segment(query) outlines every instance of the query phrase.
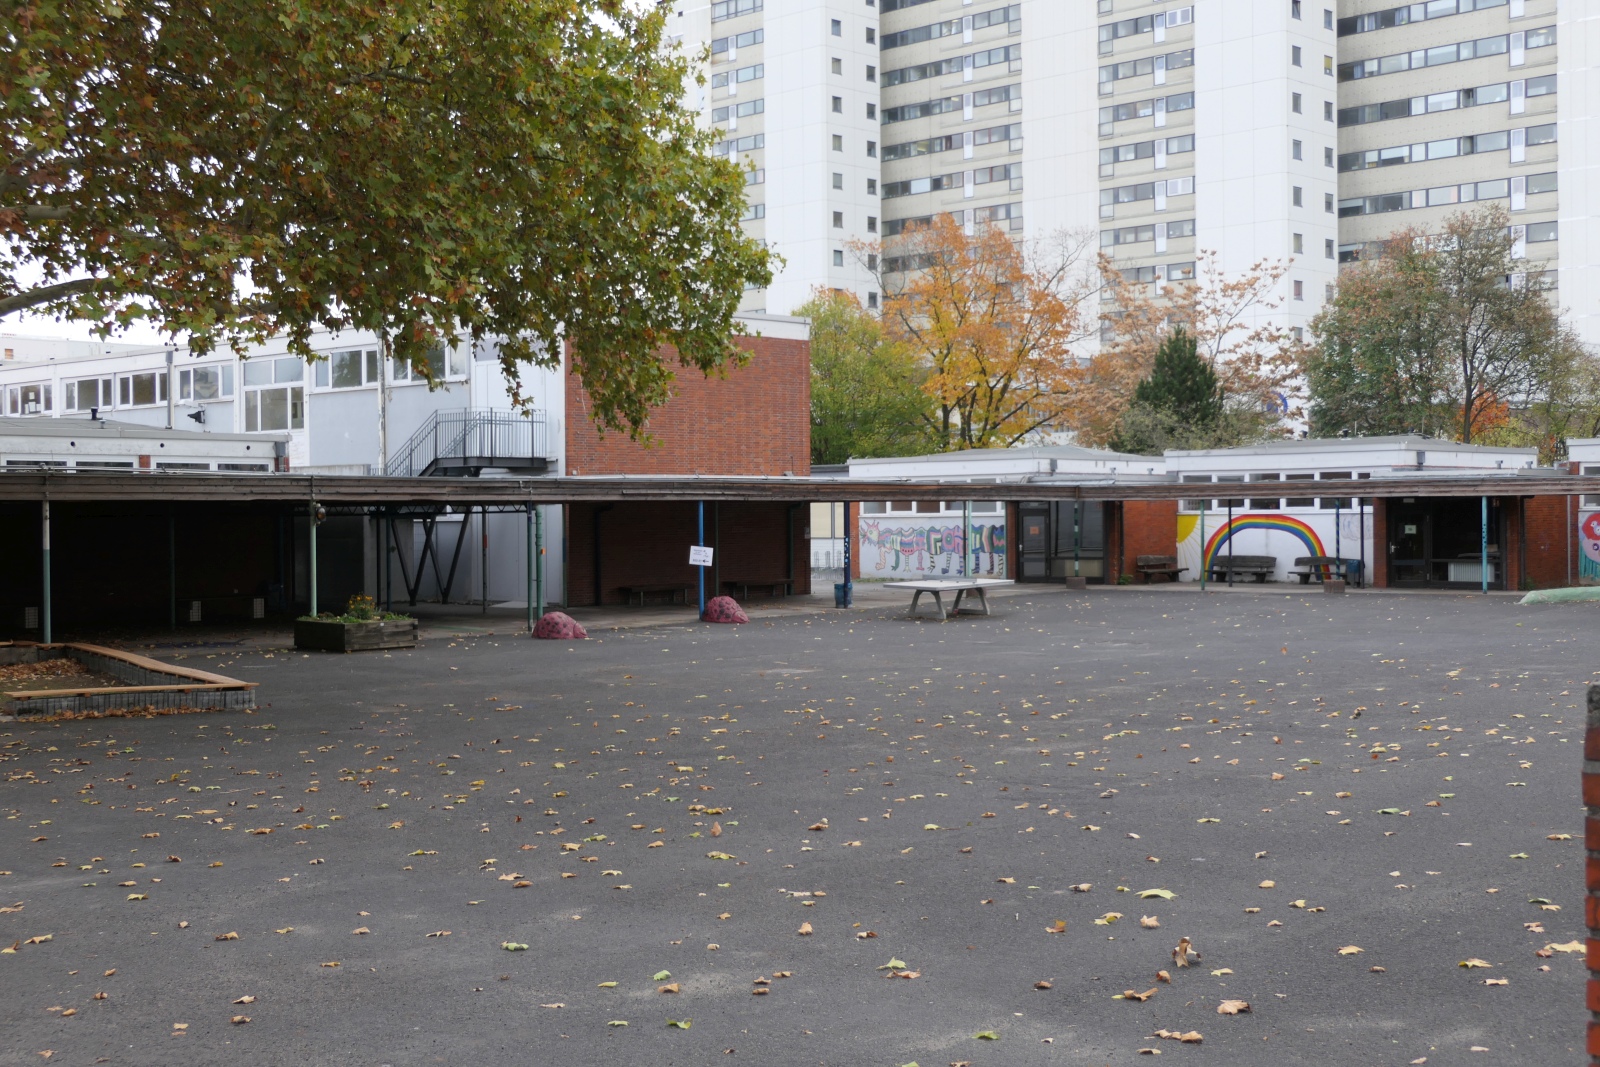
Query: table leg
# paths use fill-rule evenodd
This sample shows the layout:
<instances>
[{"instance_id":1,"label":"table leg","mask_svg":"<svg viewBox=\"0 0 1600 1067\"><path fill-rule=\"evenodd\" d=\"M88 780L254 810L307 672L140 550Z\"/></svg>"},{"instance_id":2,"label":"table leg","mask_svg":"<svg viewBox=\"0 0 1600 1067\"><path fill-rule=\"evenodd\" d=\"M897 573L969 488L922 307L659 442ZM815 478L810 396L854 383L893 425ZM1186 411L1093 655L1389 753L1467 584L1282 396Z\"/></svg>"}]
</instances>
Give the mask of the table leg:
<instances>
[{"instance_id":1,"label":"table leg","mask_svg":"<svg viewBox=\"0 0 1600 1067\"><path fill-rule=\"evenodd\" d=\"M942 604L942 597L940 592L936 590L931 593L934 597L939 616L943 622L947 616Z\"/></svg>"},{"instance_id":2,"label":"table leg","mask_svg":"<svg viewBox=\"0 0 1600 1067\"><path fill-rule=\"evenodd\" d=\"M923 590L914 590L913 600L910 607L909 612L910 617L915 615Z\"/></svg>"},{"instance_id":3,"label":"table leg","mask_svg":"<svg viewBox=\"0 0 1600 1067\"><path fill-rule=\"evenodd\" d=\"M991 614L987 600L985 590L980 586L976 591L979 597L982 607L984 616L987 616Z\"/></svg>"},{"instance_id":4,"label":"table leg","mask_svg":"<svg viewBox=\"0 0 1600 1067\"><path fill-rule=\"evenodd\" d=\"M964 590L957 590L955 594L950 612L950 617L955 617L960 615L962 601L966 591Z\"/></svg>"}]
</instances>

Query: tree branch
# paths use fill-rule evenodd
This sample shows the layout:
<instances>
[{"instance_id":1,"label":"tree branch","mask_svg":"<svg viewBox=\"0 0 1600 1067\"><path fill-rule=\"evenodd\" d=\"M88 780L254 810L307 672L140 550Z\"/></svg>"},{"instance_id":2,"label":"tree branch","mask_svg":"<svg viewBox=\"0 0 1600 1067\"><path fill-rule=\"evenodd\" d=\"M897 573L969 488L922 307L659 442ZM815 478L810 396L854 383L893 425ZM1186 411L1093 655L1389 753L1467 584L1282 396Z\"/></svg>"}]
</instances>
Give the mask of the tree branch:
<instances>
[{"instance_id":1,"label":"tree branch","mask_svg":"<svg viewBox=\"0 0 1600 1067\"><path fill-rule=\"evenodd\" d=\"M58 299L92 291L101 284L101 280L96 278L84 278L37 287L5 297L0 297L0 317L19 311L45 304Z\"/></svg>"}]
</instances>

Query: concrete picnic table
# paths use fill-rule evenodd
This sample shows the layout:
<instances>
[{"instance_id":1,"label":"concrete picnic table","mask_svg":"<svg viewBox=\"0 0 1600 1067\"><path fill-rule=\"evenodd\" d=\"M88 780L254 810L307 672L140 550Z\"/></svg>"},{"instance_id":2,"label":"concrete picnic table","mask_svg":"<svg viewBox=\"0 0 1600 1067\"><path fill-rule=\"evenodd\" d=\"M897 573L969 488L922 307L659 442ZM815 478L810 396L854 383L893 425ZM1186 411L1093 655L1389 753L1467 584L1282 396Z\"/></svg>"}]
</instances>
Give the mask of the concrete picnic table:
<instances>
[{"instance_id":1,"label":"concrete picnic table","mask_svg":"<svg viewBox=\"0 0 1600 1067\"><path fill-rule=\"evenodd\" d=\"M914 615L921 597L925 593L931 593L942 618L953 616L962 612L961 602L964 594L976 592L982 605L982 613L987 616L990 612L985 592L988 588L1014 585L1014 581L1006 579L954 578L901 581L884 583L884 588L913 590L914 594L908 615ZM948 614L943 608L942 593L955 592L955 597Z\"/></svg>"}]
</instances>

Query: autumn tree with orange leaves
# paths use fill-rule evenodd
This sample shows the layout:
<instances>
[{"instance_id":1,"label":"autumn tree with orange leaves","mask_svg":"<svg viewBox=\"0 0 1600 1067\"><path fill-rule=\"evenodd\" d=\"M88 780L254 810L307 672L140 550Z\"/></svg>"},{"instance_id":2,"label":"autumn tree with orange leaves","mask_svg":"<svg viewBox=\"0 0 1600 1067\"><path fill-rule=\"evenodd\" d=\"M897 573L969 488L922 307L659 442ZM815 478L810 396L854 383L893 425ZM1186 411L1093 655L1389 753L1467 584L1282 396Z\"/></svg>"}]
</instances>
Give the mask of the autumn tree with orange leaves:
<instances>
[{"instance_id":1,"label":"autumn tree with orange leaves","mask_svg":"<svg viewBox=\"0 0 1600 1067\"><path fill-rule=\"evenodd\" d=\"M1303 345L1288 329L1272 322L1271 314L1279 305L1278 284L1288 269L1284 262L1262 261L1234 276L1222 270L1214 253L1201 250L1197 255L1194 279L1153 284L1129 280L1102 254L1099 267L1104 286L1101 352L1086 364L1067 422L1080 444L1103 447L1117 440L1129 413L1137 386L1153 371L1157 351L1177 327L1185 331L1218 379L1225 417L1218 423L1218 440L1205 442L1213 447L1237 444L1279 433L1283 416L1292 412L1293 385L1299 372Z\"/></svg>"},{"instance_id":2,"label":"autumn tree with orange leaves","mask_svg":"<svg viewBox=\"0 0 1600 1067\"><path fill-rule=\"evenodd\" d=\"M981 225L970 234L948 215L940 215L894 239L884 275L884 332L928 370L922 387L931 399L930 430L943 451L1012 446L1039 432L1064 426L1078 400L1082 368L1073 346L1097 325L1086 305L1099 285L1087 253L1089 238L1065 236L1034 243L1018 242L995 226Z\"/></svg>"}]
</instances>

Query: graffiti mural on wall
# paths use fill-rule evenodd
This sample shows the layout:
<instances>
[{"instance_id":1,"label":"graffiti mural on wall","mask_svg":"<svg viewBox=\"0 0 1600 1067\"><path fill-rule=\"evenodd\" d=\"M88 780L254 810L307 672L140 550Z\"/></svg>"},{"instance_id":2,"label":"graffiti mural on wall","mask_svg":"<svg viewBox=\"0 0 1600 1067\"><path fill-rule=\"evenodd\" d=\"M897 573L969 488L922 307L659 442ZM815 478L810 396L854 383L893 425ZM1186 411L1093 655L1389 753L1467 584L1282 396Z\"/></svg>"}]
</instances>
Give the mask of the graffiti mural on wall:
<instances>
[{"instance_id":1,"label":"graffiti mural on wall","mask_svg":"<svg viewBox=\"0 0 1600 1067\"><path fill-rule=\"evenodd\" d=\"M1581 582L1587 584L1600 583L1600 513L1593 513L1583 517L1579 523L1579 533L1582 549L1579 574Z\"/></svg>"},{"instance_id":2,"label":"graffiti mural on wall","mask_svg":"<svg viewBox=\"0 0 1600 1067\"><path fill-rule=\"evenodd\" d=\"M862 521L860 528L861 569L864 576L885 576L960 575L964 573L1001 577L1005 576L1006 536L1004 523L973 524L970 554L964 551L964 533L960 523L886 527L878 521Z\"/></svg>"}]
</instances>

